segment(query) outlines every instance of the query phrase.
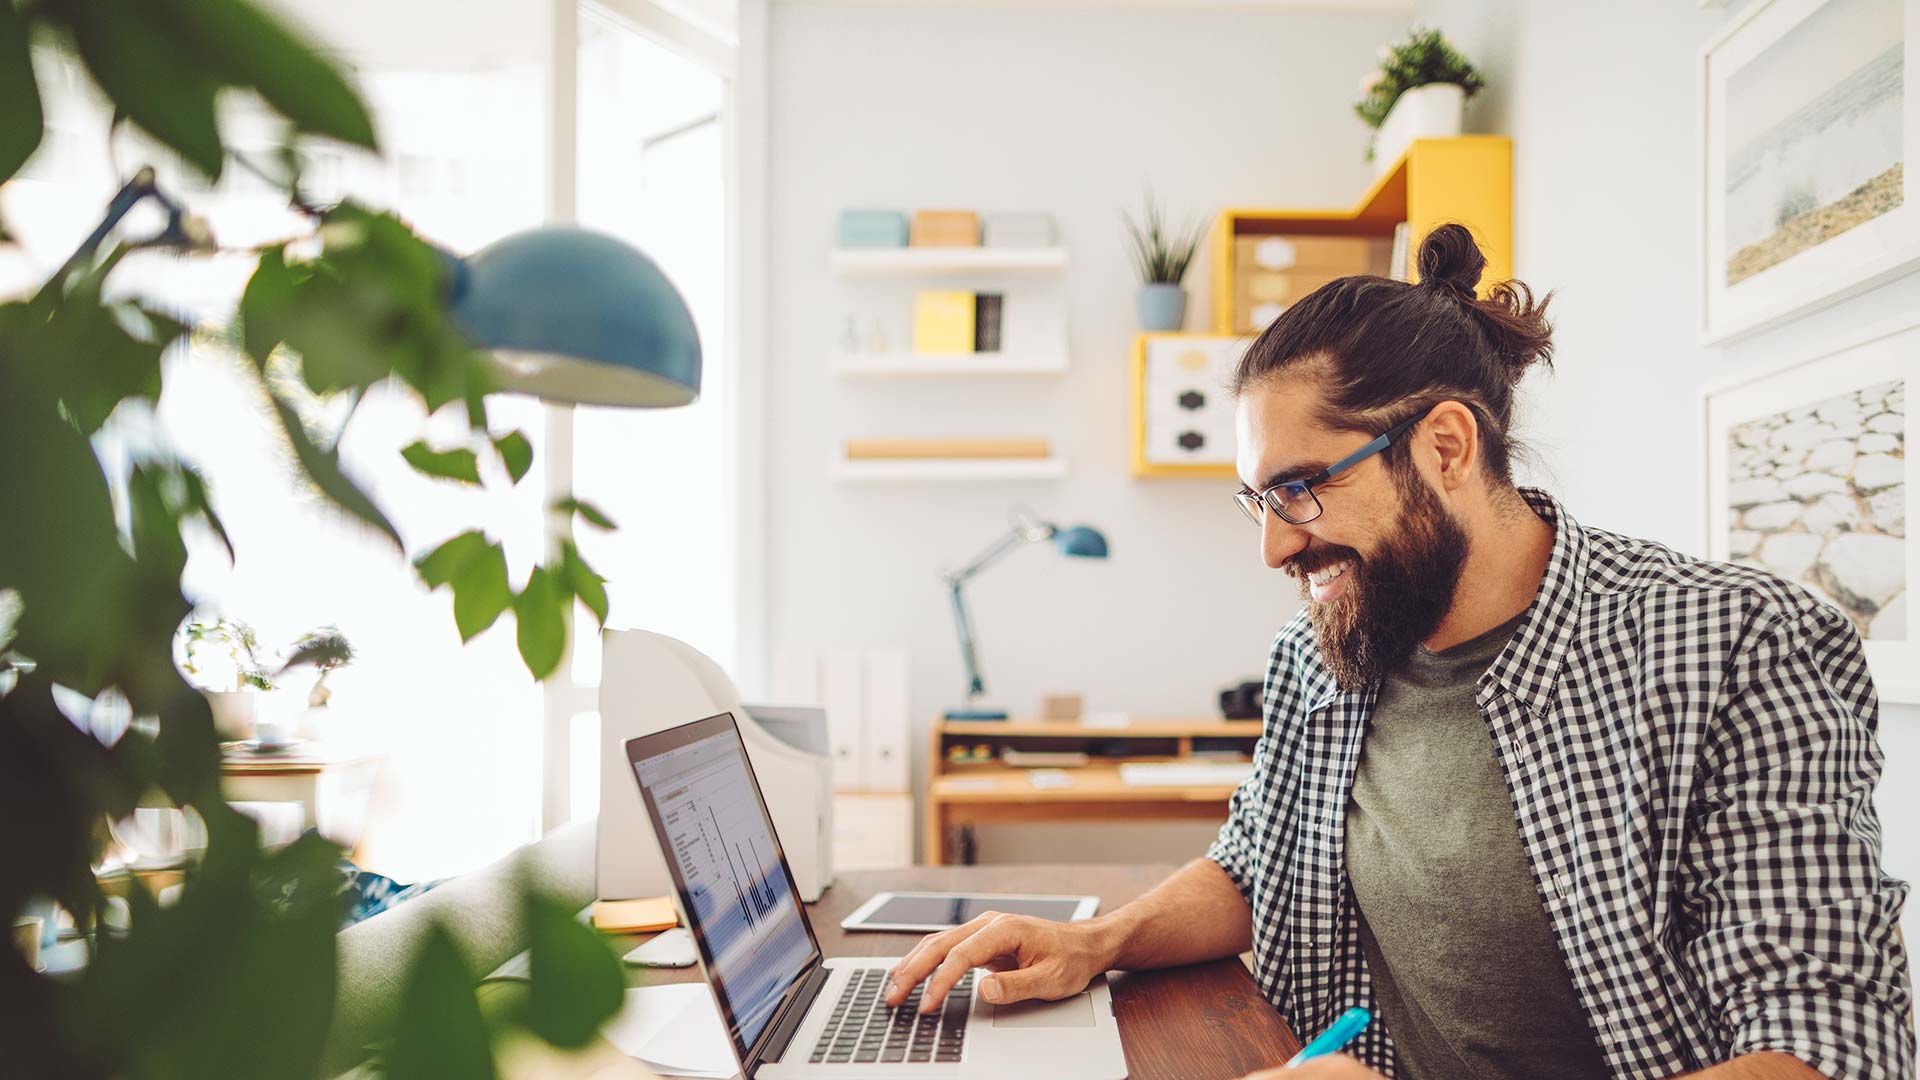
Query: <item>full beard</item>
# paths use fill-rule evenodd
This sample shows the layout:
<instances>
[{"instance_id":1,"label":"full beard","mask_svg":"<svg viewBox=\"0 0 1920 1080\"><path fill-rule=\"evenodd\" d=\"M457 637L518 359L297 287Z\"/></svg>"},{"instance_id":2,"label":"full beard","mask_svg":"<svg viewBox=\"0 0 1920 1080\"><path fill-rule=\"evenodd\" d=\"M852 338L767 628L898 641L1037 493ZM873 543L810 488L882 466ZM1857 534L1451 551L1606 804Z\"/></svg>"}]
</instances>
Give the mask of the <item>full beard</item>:
<instances>
[{"instance_id":1,"label":"full beard","mask_svg":"<svg viewBox=\"0 0 1920 1080\"><path fill-rule=\"evenodd\" d=\"M1430 636L1450 609L1468 549L1466 531L1411 469L1393 468L1402 497L1402 518L1373 556L1362 557L1350 547L1330 547L1288 568L1298 577L1305 593L1309 573L1352 559L1346 574L1355 577L1343 594L1328 604L1309 601L1309 620L1328 669L1343 692L1357 692L1406 662L1417 644Z\"/></svg>"}]
</instances>

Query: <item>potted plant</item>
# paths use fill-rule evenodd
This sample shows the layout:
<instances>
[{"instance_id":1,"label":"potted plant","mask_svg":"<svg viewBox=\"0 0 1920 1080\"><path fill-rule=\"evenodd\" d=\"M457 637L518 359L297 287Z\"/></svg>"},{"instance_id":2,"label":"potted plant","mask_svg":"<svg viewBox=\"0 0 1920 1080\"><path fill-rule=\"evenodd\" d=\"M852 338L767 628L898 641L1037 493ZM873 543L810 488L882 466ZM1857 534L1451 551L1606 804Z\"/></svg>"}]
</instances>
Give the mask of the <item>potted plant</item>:
<instances>
[{"instance_id":1,"label":"potted plant","mask_svg":"<svg viewBox=\"0 0 1920 1080\"><path fill-rule=\"evenodd\" d=\"M251 739L258 710L258 694L276 689L259 657L259 643L254 629L243 621L222 617L187 622L181 629L182 651L181 669L209 701L217 733L228 739Z\"/></svg>"},{"instance_id":2,"label":"potted plant","mask_svg":"<svg viewBox=\"0 0 1920 1080\"><path fill-rule=\"evenodd\" d=\"M1485 87L1483 76L1435 29L1415 28L1405 40L1381 47L1379 68L1363 78L1354 111L1375 131L1366 155L1380 170L1389 167L1415 138L1451 137L1460 134L1464 102Z\"/></svg>"},{"instance_id":3,"label":"potted plant","mask_svg":"<svg viewBox=\"0 0 1920 1080\"><path fill-rule=\"evenodd\" d=\"M329 625L307 633L294 643L289 658L279 671L283 674L296 666L311 664L319 675L307 696L307 708L320 709L328 706L332 691L324 684L331 673L349 665L356 655L347 638L336 627Z\"/></svg>"},{"instance_id":4,"label":"potted plant","mask_svg":"<svg viewBox=\"0 0 1920 1080\"><path fill-rule=\"evenodd\" d=\"M330 625L319 628L304 635L292 645L289 657L278 673L283 676L293 668L310 664L318 675L306 697L305 712L300 723L301 735L308 738L323 738L327 737L326 722L332 690L325 684L333 672L349 665L356 654L348 640L336 627Z\"/></svg>"},{"instance_id":5,"label":"potted plant","mask_svg":"<svg viewBox=\"0 0 1920 1080\"><path fill-rule=\"evenodd\" d=\"M1128 233L1133 260L1142 282L1137 301L1141 328L1147 331L1176 331L1183 327L1187 295L1181 284L1206 227L1203 221L1171 232L1166 225L1161 210L1149 191L1144 202L1144 224L1123 210L1121 214Z\"/></svg>"}]
</instances>

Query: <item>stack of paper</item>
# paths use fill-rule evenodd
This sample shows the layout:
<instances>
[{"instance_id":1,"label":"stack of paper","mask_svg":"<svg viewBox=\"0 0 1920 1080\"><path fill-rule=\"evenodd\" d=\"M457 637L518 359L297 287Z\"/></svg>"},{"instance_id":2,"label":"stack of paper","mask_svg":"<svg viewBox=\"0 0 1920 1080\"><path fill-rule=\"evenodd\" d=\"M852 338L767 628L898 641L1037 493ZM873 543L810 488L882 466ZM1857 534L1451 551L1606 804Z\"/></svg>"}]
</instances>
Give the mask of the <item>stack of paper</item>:
<instances>
[{"instance_id":1,"label":"stack of paper","mask_svg":"<svg viewBox=\"0 0 1920 1080\"><path fill-rule=\"evenodd\" d=\"M1121 779L1125 785L1139 787L1221 785L1238 785L1251 776L1253 765L1249 762L1167 762L1163 763L1123 763L1119 769Z\"/></svg>"},{"instance_id":2,"label":"stack of paper","mask_svg":"<svg viewBox=\"0 0 1920 1080\"><path fill-rule=\"evenodd\" d=\"M628 989L623 1009L603 1028L603 1036L623 1053L639 1060L661 1075L725 1080L739 1071L725 1028L706 984L697 982Z\"/></svg>"},{"instance_id":3,"label":"stack of paper","mask_svg":"<svg viewBox=\"0 0 1920 1080\"><path fill-rule=\"evenodd\" d=\"M611 933L646 933L670 928L678 924L678 917L670 897L661 896L628 900L596 900L592 906L592 922L596 929Z\"/></svg>"}]
</instances>

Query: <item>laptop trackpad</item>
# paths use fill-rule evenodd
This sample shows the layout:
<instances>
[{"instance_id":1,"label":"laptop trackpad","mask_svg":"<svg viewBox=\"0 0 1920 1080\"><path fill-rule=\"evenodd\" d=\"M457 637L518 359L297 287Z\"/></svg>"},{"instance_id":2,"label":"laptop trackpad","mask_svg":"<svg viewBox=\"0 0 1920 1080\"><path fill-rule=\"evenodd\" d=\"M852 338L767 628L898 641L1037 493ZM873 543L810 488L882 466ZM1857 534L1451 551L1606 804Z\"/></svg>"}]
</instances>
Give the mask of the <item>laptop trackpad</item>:
<instances>
[{"instance_id":1,"label":"laptop trackpad","mask_svg":"<svg viewBox=\"0 0 1920 1080\"><path fill-rule=\"evenodd\" d=\"M1092 1001L1089 993L1083 992L1070 998L1056 1001L1028 1001L1006 1006L995 1006L992 1021L993 1027L1024 1028L1079 1028L1094 1027L1095 1021Z\"/></svg>"}]
</instances>

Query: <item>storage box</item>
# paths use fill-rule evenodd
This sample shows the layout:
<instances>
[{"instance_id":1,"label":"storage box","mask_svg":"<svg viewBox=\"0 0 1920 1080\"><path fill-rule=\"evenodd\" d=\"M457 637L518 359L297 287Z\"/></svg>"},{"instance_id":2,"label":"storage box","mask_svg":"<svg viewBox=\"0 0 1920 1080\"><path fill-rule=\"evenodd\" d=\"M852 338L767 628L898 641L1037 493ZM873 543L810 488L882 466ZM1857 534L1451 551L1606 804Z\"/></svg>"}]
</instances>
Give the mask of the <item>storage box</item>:
<instances>
[{"instance_id":1,"label":"storage box","mask_svg":"<svg viewBox=\"0 0 1920 1080\"><path fill-rule=\"evenodd\" d=\"M906 215L901 211L848 209L841 211L838 221L837 246L841 248L897 248L906 246L908 241L908 223Z\"/></svg>"},{"instance_id":2,"label":"storage box","mask_svg":"<svg viewBox=\"0 0 1920 1080\"><path fill-rule=\"evenodd\" d=\"M1051 215L1043 212L1002 212L987 215L982 226L983 244L989 247L1048 247L1055 243L1056 233Z\"/></svg>"},{"instance_id":3,"label":"storage box","mask_svg":"<svg viewBox=\"0 0 1920 1080\"><path fill-rule=\"evenodd\" d=\"M913 215L910 231L910 245L916 246L977 247L980 242L980 226L978 214L973 211L939 210L919 210Z\"/></svg>"},{"instance_id":4,"label":"storage box","mask_svg":"<svg viewBox=\"0 0 1920 1080\"><path fill-rule=\"evenodd\" d=\"M1355 273L1385 275L1389 270L1392 241L1387 238L1280 235L1244 235L1234 238L1233 330L1238 333L1259 333L1289 306L1321 286Z\"/></svg>"},{"instance_id":5,"label":"storage box","mask_svg":"<svg viewBox=\"0 0 1920 1080\"><path fill-rule=\"evenodd\" d=\"M1235 271L1273 271L1306 270L1332 271L1336 274L1383 273L1387 268L1391 245L1391 238L1252 234L1235 236Z\"/></svg>"},{"instance_id":6,"label":"storage box","mask_svg":"<svg viewBox=\"0 0 1920 1080\"><path fill-rule=\"evenodd\" d=\"M1149 465L1180 464L1232 465L1235 460L1234 404L1228 386L1248 342L1245 337L1213 335L1158 335L1145 338L1141 381L1134 391L1140 398L1142 458Z\"/></svg>"},{"instance_id":7,"label":"storage box","mask_svg":"<svg viewBox=\"0 0 1920 1080\"><path fill-rule=\"evenodd\" d=\"M916 293L914 309L914 350L919 353L969 353L975 350L975 293L952 290L927 290Z\"/></svg>"}]
</instances>

